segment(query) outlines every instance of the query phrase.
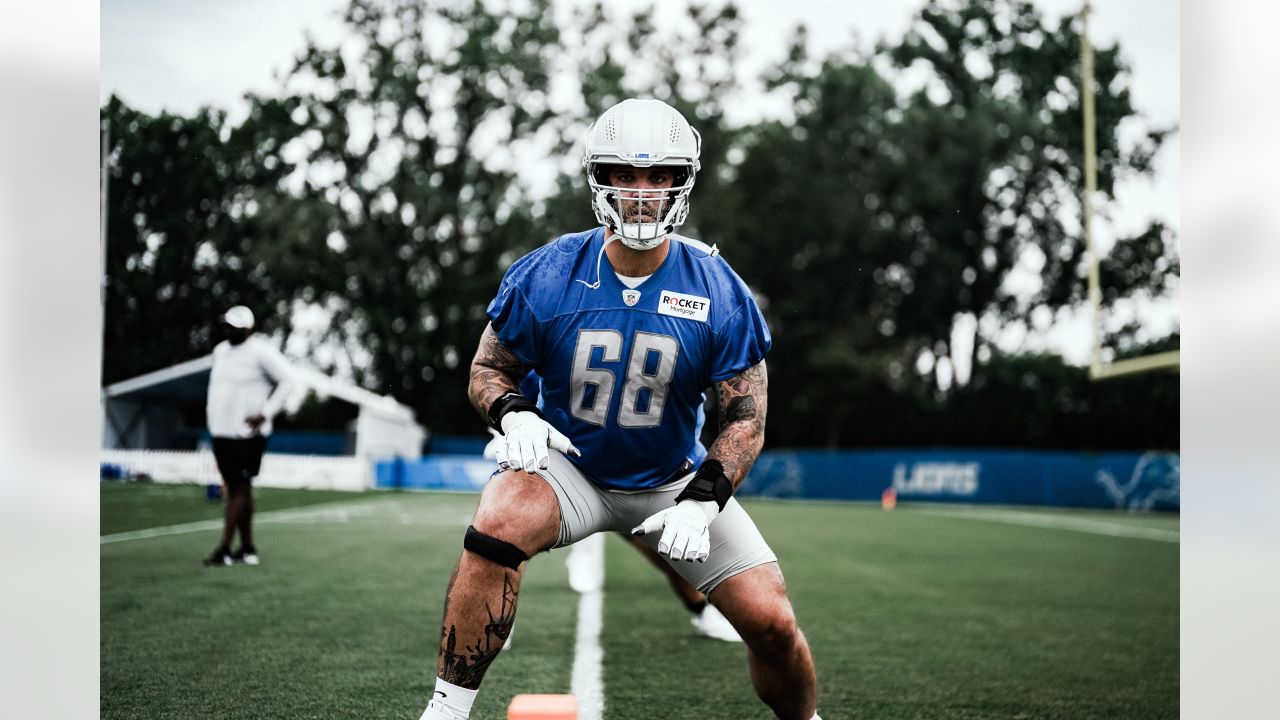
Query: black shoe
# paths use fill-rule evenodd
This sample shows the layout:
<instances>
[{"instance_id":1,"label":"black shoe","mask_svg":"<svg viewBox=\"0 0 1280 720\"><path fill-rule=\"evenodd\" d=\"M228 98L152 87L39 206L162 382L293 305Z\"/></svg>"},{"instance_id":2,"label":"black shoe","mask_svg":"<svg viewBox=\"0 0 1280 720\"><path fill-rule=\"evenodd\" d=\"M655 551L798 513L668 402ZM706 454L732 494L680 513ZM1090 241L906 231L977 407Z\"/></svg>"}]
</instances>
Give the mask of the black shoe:
<instances>
[{"instance_id":1,"label":"black shoe","mask_svg":"<svg viewBox=\"0 0 1280 720\"><path fill-rule=\"evenodd\" d=\"M233 561L231 556L226 549L218 548L207 558L201 562L206 567L211 567L230 566Z\"/></svg>"},{"instance_id":2,"label":"black shoe","mask_svg":"<svg viewBox=\"0 0 1280 720\"><path fill-rule=\"evenodd\" d=\"M247 565L255 566L259 564L260 560L253 545L248 547L242 547L230 555L230 560L236 563L241 563Z\"/></svg>"}]
</instances>

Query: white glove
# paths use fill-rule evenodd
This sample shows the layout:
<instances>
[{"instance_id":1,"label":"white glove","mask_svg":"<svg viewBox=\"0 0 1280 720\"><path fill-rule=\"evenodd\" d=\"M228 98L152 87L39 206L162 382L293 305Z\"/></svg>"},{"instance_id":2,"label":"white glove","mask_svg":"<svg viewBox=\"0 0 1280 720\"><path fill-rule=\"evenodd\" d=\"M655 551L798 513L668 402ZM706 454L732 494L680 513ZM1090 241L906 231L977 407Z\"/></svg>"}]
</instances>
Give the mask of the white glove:
<instances>
[{"instance_id":1,"label":"white glove","mask_svg":"<svg viewBox=\"0 0 1280 720\"><path fill-rule=\"evenodd\" d=\"M548 466L548 448L581 457L580 451L562 434L535 413L527 411L515 411L502 415L501 424L505 440L505 449L496 449L495 456L501 469L522 469L527 473Z\"/></svg>"},{"instance_id":2,"label":"white glove","mask_svg":"<svg viewBox=\"0 0 1280 720\"><path fill-rule=\"evenodd\" d=\"M507 456L507 440L500 432L493 428L489 428L491 438L484 448L482 454L485 459L490 459L495 461L500 469L508 469Z\"/></svg>"},{"instance_id":3,"label":"white glove","mask_svg":"<svg viewBox=\"0 0 1280 720\"><path fill-rule=\"evenodd\" d=\"M721 510L715 501L700 501L692 499L686 499L649 517L640 525L632 529L632 535L645 535L661 529L663 532L658 544L658 553L674 560L706 562L710 551L709 526Z\"/></svg>"}]
</instances>

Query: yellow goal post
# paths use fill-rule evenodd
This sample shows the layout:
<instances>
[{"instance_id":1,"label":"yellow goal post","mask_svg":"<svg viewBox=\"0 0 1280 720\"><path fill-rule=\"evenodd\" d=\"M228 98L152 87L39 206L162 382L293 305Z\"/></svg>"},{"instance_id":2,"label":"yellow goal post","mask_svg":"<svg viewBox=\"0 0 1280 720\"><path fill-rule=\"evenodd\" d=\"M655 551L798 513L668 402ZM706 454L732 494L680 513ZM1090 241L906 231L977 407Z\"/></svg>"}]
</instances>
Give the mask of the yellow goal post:
<instances>
[{"instance_id":1,"label":"yellow goal post","mask_svg":"<svg viewBox=\"0 0 1280 720\"><path fill-rule=\"evenodd\" d=\"M1089 40L1088 23L1091 6L1087 1L1082 10L1081 54L1082 58L1082 96L1085 188L1083 196L1083 220L1088 268L1088 300L1091 316L1091 348L1089 372L1091 380L1101 380L1150 371L1180 371L1180 349L1104 363L1102 359L1102 309L1099 264L1099 256L1095 247L1093 235L1093 202L1097 187L1096 142L1093 58L1093 49Z\"/></svg>"}]
</instances>

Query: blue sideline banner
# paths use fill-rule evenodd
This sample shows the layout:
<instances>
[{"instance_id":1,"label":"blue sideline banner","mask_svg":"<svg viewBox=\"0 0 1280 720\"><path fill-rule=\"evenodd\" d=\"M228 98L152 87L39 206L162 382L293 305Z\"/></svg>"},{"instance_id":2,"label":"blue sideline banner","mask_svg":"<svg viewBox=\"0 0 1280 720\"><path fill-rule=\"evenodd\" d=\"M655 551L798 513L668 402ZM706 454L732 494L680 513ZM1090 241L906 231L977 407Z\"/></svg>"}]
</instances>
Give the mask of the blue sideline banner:
<instances>
[{"instance_id":1,"label":"blue sideline banner","mask_svg":"<svg viewBox=\"0 0 1280 720\"><path fill-rule=\"evenodd\" d=\"M1178 510L1180 506L1180 465L1177 453L1159 452L1079 453L1061 452L978 450L791 451L773 450L762 453L739 491L739 495L785 498L878 501L885 489L895 489L899 501L955 502L960 503L1065 506L1144 510ZM496 468L494 462L471 454L431 454L417 461L391 460L377 463L374 482L378 488L398 488L472 491L481 489Z\"/></svg>"},{"instance_id":2,"label":"blue sideline banner","mask_svg":"<svg viewBox=\"0 0 1280 720\"><path fill-rule=\"evenodd\" d=\"M379 461L375 467L375 487L391 489L410 489L476 491L481 489L497 467L495 461L484 459L480 454L436 454L425 456L419 460L409 461L398 459Z\"/></svg>"},{"instance_id":3,"label":"blue sideline banner","mask_svg":"<svg viewBox=\"0 0 1280 720\"><path fill-rule=\"evenodd\" d=\"M899 501L916 501L1089 507L1152 510L1179 510L1180 501L1180 465L1177 453L1160 452L1082 453L1029 451L907 450L899 451L771 451L762 453L738 493L769 497L859 500L879 500L884 490L894 488Z\"/></svg>"}]
</instances>

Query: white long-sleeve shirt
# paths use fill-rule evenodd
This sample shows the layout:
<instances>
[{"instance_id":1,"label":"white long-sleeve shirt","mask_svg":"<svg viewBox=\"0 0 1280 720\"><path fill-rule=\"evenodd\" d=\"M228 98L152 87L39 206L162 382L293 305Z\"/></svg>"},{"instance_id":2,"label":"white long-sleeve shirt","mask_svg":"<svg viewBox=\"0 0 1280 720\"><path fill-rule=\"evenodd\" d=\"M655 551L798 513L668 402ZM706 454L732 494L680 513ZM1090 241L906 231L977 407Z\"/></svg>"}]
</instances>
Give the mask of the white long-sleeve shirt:
<instances>
[{"instance_id":1,"label":"white long-sleeve shirt","mask_svg":"<svg viewBox=\"0 0 1280 720\"><path fill-rule=\"evenodd\" d=\"M245 420L261 413L266 419L255 434L269 435L272 431L272 419L281 409L291 393L296 381L290 363L266 341L256 336L251 336L238 346L224 341L215 346L207 400L207 420L210 433L213 437L244 438L253 436L255 432Z\"/></svg>"}]
</instances>

